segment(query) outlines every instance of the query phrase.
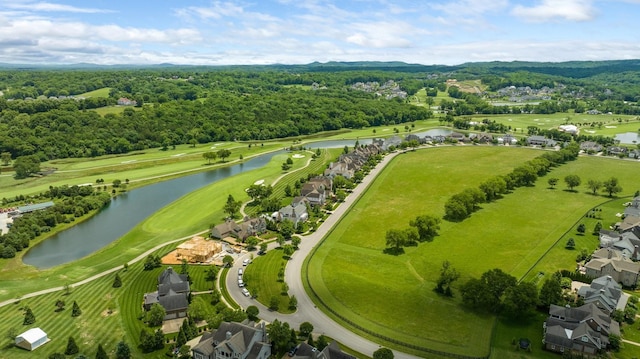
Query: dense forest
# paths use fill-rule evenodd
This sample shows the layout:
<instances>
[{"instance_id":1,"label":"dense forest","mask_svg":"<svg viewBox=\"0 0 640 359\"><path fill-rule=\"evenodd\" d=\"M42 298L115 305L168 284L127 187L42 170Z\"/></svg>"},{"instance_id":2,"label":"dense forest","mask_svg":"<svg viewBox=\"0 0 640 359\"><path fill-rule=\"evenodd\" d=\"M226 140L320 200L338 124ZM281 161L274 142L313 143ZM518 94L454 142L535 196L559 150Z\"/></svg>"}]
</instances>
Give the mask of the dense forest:
<instances>
[{"instance_id":1,"label":"dense forest","mask_svg":"<svg viewBox=\"0 0 640 359\"><path fill-rule=\"evenodd\" d=\"M620 114L640 114L637 103L640 98L640 61L609 61L604 62L538 63L475 63L456 66L427 66L398 63L337 63L298 65L204 67L200 66L106 67L9 68L0 71L0 152L10 154L12 159L32 155L42 161L70 157L90 157L188 143L204 143L214 141L257 141L310 134L330 130L406 123L430 118L432 114L428 108L411 105L407 99L425 87L428 96L436 96L438 91L448 91L451 99L440 102L440 109L455 117L476 114L582 112L590 110ZM547 89L549 96L539 103L520 106L495 106L488 101L506 87ZM445 84L451 77L459 80L480 79L487 90L482 93L466 93ZM390 82L397 85L403 96L392 96L356 89L353 84L383 84ZM94 110L117 104L119 98L134 100L136 105L117 112L99 113ZM84 97L84 93L105 88L105 95Z\"/></svg>"}]
</instances>

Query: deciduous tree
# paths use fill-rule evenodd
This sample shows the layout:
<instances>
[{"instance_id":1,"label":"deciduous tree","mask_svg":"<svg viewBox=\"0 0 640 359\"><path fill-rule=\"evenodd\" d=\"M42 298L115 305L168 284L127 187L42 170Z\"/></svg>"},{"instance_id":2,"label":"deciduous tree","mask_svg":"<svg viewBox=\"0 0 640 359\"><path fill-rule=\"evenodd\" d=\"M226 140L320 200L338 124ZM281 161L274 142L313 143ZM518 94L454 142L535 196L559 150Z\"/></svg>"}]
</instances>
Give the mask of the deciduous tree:
<instances>
[{"instance_id":1,"label":"deciduous tree","mask_svg":"<svg viewBox=\"0 0 640 359\"><path fill-rule=\"evenodd\" d=\"M606 180L603 184L603 190L607 192L609 197L613 197L613 195L622 192L622 188L619 184L618 178L612 177L610 179Z\"/></svg>"},{"instance_id":2,"label":"deciduous tree","mask_svg":"<svg viewBox=\"0 0 640 359\"><path fill-rule=\"evenodd\" d=\"M565 182L569 188L569 190L573 191L574 188L579 186L581 184L581 180L579 176L574 174L570 174L572 175L567 175L564 179Z\"/></svg>"}]
</instances>

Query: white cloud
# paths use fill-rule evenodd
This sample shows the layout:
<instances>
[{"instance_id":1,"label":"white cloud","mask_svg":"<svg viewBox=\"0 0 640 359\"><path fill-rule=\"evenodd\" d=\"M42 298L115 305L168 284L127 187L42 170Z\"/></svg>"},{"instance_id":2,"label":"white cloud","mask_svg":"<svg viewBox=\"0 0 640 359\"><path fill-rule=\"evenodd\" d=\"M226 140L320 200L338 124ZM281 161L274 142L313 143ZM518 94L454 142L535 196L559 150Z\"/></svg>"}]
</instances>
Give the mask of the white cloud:
<instances>
[{"instance_id":1,"label":"white cloud","mask_svg":"<svg viewBox=\"0 0 640 359\"><path fill-rule=\"evenodd\" d=\"M595 11L591 0L541 0L538 5L531 7L527 7L520 5L513 7L512 14L521 18L529 22L540 22L564 20L575 21L587 21L593 19L595 15Z\"/></svg>"},{"instance_id":2,"label":"white cloud","mask_svg":"<svg viewBox=\"0 0 640 359\"><path fill-rule=\"evenodd\" d=\"M499 11L506 8L508 5L508 0L458 0L445 3L435 3L430 5L431 8L456 17L465 16L480 16L486 13Z\"/></svg>"},{"instance_id":3,"label":"white cloud","mask_svg":"<svg viewBox=\"0 0 640 359\"><path fill-rule=\"evenodd\" d=\"M115 11L110 10L93 8L81 8L73 6L68 5L45 2L24 2L22 3L10 2L2 5L8 8L16 10L23 10L31 12L60 12L83 13L110 13Z\"/></svg>"}]
</instances>

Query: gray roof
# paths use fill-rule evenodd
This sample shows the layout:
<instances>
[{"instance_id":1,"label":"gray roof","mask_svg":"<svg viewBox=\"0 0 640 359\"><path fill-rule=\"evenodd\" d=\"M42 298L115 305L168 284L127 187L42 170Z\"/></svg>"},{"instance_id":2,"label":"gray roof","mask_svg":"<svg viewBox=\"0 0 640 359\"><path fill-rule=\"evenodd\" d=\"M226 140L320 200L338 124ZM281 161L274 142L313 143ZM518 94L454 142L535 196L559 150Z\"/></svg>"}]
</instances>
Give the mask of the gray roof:
<instances>
[{"instance_id":1,"label":"gray roof","mask_svg":"<svg viewBox=\"0 0 640 359\"><path fill-rule=\"evenodd\" d=\"M164 308L168 312L183 310L186 310L188 307L188 299L186 293L176 293L171 290L165 295L158 297L158 301Z\"/></svg>"},{"instance_id":2,"label":"gray roof","mask_svg":"<svg viewBox=\"0 0 640 359\"><path fill-rule=\"evenodd\" d=\"M22 206L19 206L18 209L20 212L25 213L31 212L48 208L54 206L54 202L51 201L40 203Z\"/></svg>"},{"instance_id":3,"label":"gray roof","mask_svg":"<svg viewBox=\"0 0 640 359\"><path fill-rule=\"evenodd\" d=\"M159 275L158 280L158 290L159 296L163 296L172 291L176 293L188 293L190 290L190 286L186 275L179 274L173 271L172 267L169 267Z\"/></svg>"},{"instance_id":4,"label":"gray roof","mask_svg":"<svg viewBox=\"0 0 640 359\"><path fill-rule=\"evenodd\" d=\"M590 286L582 286L578 291L578 295L584 298L586 303L599 303L605 307L604 309L610 313L614 311L622 294L622 286L614 280L611 276L603 276L593 280Z\"/></svg>"}]
</instances>

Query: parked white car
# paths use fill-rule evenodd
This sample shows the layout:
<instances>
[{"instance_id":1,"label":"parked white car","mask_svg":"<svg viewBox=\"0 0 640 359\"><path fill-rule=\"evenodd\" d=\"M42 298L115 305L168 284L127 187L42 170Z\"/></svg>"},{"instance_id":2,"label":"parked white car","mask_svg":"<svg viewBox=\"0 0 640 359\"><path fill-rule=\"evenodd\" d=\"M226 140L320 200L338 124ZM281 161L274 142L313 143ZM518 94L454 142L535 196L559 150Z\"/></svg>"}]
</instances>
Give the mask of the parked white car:
<instances>
[{"instance_id":1,"label":"parked white car","mask_svg":"<svg viewBox=\"0 0 640 359\"><path fill-rule=\"evenodd\" d=\"M244 287L244 283L242 279L239 278L238 281L238 286L240 287Z\"/></svg>"},{"instance_id":2,"label":"parked white car","mask_svg":"<svg viewBox=\"0 0 640 359\"><path fill-rule=\"evenodd\" d=\"M246 297L250 297L250 291L249 293L248 289L244 288L242 290L242 294Z\"/></svg>"}]
</instances>

